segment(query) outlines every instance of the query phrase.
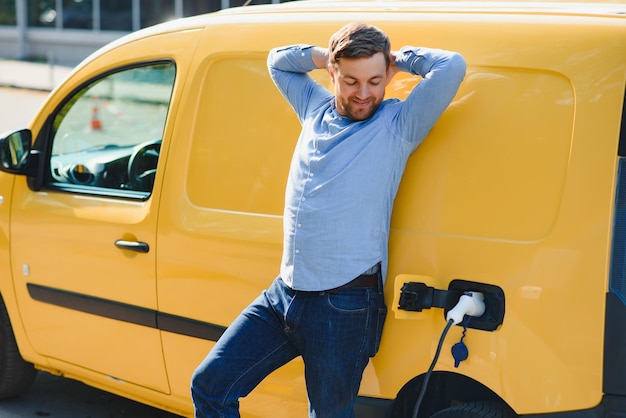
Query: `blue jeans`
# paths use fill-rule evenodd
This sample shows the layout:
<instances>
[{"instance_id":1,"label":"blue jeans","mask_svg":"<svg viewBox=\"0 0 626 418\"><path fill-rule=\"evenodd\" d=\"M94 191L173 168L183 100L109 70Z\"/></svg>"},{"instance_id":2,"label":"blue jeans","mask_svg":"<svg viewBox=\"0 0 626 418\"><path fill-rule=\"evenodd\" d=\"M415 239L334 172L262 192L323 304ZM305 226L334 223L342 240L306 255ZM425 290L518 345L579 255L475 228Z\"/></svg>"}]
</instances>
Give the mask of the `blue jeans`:
<instances>
[{"instance_id":1,"label":"blue jeans","mask_svg":"<svg viewBox=\"0 0 626 418\"><path fill-rule=\"evenodd\" d=\"M293 291L278 277L270 287L245 309L226 331L194 373L191 386L196 418L217 417L224 418L239 417L239 398L246 396L271 372L298 356L302 356L305 366L305 376L309 401L309 416L317 418L354 418L354 403L368 358L375 355L378 349L386 312L382 288L352 288L321 292Z\"/></svg>"}]
</instances>

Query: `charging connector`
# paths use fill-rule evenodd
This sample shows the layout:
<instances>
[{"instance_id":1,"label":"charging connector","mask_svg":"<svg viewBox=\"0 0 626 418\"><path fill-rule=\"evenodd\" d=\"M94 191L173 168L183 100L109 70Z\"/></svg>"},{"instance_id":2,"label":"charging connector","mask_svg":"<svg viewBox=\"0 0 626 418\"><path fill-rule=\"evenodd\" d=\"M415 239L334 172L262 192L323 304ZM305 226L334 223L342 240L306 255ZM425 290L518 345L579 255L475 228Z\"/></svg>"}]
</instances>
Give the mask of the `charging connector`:
<instances>
[{"instance_id":1,"label":"charging connector","mask_svg":"<svg viewBox=\"0 0 626 418\"><path fill-rule=\"evenodd\" d=\"M454 325L461 323L466 315L474 317L480 317L485 311L485 306L484 297L481 292L469 291L463 294L459 299L458 303L446 314L446 321L452 320Z\"/></svg>"}]
</instances>

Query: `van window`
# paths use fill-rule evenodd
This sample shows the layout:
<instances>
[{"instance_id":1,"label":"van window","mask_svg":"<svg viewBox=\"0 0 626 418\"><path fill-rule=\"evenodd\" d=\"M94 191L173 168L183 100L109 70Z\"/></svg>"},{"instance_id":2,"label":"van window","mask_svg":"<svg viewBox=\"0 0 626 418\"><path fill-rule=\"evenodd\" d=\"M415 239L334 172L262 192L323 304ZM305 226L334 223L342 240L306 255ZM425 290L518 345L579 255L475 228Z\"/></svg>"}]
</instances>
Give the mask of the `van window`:
<instances>
[{"instance_id":1,"label":"van window","mask_svg":"<svg viewBox=\"0 0 626 418\"><path fill-rule=\"evenodd\" d=\"M284 190L291 156L300 128L298 121L292 110L273 84L266 68L266 55L256 57L226 58L214 61L208 66L202 89L199 96L198 117L194 128L192 148L186 184L188 195L193 204L207 208L274 215L281 215L284 201Z\"/></svg>"},{"instance_id":2,"label":"van window","mask_svg":"<svg viewBox=\"0 0 626 418\"><path fill-rule=\"evenodd\" d=\"M164 128L168 111L175 75L174 63L165 62L126 69L105 76L91 83L77 92L65 102L54 118L52 146L50 161L49 187L79 192L111 194L111 189L122 191L151 192L153 186Z\"/></svg>"}]
</instances>

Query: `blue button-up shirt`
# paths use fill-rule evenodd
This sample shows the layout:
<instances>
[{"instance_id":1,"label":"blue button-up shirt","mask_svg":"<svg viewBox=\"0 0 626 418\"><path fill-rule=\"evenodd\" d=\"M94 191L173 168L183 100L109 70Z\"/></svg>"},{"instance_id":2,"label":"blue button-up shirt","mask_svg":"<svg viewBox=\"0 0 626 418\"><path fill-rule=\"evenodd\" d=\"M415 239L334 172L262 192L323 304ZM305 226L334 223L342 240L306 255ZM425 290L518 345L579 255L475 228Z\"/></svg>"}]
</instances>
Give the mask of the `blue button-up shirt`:
<instances>
[{"instance_id":1,"label":"blue button-up shirt","mask_svg":"<svg viewBox=\"0 0 626 418\"><path fill-rule=\"evenodd\" d=\"M280 275L286 284L295 290L320 291L341 286L380 262L385 277L387 266L388 239L392 205L408 158L427 134L453 98L465 74L465 61L459 54L443 50L409 47L403 48L396 58L397 69L424 77L404 101L395 98L384 100L376 112L367 120L355 121L338 113L332 92L317 83L307 73L315 69L311 56L311 46L296 45L273 49L268 56L269 73L279 89L294 109L302 125L302 130L294 151L286 188L284 216L284 244Z\"/></svg>"}]
</instances>

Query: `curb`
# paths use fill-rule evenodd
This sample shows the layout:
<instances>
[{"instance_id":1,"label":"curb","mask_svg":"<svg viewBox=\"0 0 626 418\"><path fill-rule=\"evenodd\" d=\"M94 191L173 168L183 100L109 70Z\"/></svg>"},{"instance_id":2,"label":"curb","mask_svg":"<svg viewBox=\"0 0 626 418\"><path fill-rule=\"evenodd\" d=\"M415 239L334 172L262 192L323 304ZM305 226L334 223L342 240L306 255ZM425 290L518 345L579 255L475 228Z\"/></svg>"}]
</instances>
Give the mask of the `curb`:
<instances>
[{"instance_id":1,"label":"curb","mask_svg":"<svg viewBox=\"0 0 626 418\"><path fill-rule=\"evenodd\" d=\"M8 88L24 89L49 92L62 82L73 69L72 67L61 66L43 63L39 63L20 61L4 60L0 59L0 86Z\"/></svg>"}]
</instances>

